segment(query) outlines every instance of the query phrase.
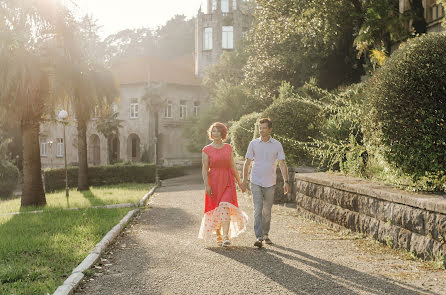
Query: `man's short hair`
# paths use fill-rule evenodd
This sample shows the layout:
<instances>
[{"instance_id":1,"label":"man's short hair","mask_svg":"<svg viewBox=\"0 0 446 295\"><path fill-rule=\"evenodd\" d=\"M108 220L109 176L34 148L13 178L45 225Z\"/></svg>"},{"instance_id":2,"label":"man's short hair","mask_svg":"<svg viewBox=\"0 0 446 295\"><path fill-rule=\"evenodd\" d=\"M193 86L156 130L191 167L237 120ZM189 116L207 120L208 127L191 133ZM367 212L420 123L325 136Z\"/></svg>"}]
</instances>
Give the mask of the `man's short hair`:
<instances>
[{"instance_id":1,"label":"man's short hair","mask_svg":"<svg viewBox=\"0 0 446 295\"><path fill-rule=\"evenodd\" d=\"M258 122L259 124L259 125L264 123L268 123L268 128L271 129L272 127L272 122L270 118L261 118L261 120L260 118Z\"/></svg>"}]
</instances>

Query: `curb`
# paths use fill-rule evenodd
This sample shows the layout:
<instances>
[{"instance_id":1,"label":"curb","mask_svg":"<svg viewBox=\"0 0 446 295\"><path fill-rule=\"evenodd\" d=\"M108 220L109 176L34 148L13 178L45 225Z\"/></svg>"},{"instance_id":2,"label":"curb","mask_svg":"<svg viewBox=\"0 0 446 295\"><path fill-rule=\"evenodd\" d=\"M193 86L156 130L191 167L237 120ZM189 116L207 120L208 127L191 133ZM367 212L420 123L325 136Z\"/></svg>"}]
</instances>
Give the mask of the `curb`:
<instances>
[{"instance_id":1,"label":"curb","mask_svg":"<svg viewBox=\"0 0 446 295\"><path fill-rule=\"evenodd\" d=\"M98 260L100 256L104 251L119 234L127 223L140 209L138 208L127 213L125 217L121 219L121 221L111 229L82 262L73 270L71 275L66 279L62 285L57 288L53 295L68 295L73 293L75 288L76 288L84 277L83 272L91 267ZM140 201L138 204L142 207L158 187L156 184Z\"/></svg>"}]
</instances>

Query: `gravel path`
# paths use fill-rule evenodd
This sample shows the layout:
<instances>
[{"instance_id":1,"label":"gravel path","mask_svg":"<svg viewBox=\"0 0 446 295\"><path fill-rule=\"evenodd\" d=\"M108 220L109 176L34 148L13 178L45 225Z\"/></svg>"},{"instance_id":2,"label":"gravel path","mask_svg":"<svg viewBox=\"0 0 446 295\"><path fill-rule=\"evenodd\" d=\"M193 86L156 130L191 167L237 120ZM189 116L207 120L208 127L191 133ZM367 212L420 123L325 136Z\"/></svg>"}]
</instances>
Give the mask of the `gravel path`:
<instances>
[{"instance_id":1,"label":"gravel path","mask_svg":"<svg viewBox=\"0 0 446 295\"><path fill-rule=\"evenodd\" d=\"M276 244L259 249L253 247L254 237L252 226L252 204L249 196L239 193L239 206L250 216L250 225L246 233L233 240L233 246L226 248L216 247L215 243L206 243L197 239L203 208L203 189L199 172L180 178L166 181L150 200L150 208L139 214L102 258L93 275L86 278L75 294L305 294L446 294L446 271L440 271L430 268L427 263L407 259L408 255L385 247L373 241L345 232L336 232L325 226L304 219L296 215L295 210L274 205L270 237Z\"/></svg>"}]
</instances>

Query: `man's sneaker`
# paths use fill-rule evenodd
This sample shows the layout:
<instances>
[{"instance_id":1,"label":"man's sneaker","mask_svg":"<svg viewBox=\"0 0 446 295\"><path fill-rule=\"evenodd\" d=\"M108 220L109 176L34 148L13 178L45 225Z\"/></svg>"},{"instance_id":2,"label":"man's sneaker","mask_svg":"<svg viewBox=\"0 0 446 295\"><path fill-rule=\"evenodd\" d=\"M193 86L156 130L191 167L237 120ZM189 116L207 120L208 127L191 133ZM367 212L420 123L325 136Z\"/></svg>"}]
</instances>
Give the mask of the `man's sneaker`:
<instances>
[{"instance_id":1,"label":"man's sneaker","mask_svg":"<svg viewBox=\"0 0 446 295\"><path fill-rule=\"evenodd\" d=\"M260 248L264 245L263 244L261 239L257 239L255 243L254 242L254 246L255 246L259 248Z\"/></svg>"},{"instance_id":2,"label":"man's sneaker","mask_svg":"<svg viewBox=\"0 0 446 295\"><path fill-rule=\"evenodd\" d=\"M266 236L265 235L264 240L265 243L270 245L274 243L268 238L270 237Z\"/></svg>"}]
</instances>

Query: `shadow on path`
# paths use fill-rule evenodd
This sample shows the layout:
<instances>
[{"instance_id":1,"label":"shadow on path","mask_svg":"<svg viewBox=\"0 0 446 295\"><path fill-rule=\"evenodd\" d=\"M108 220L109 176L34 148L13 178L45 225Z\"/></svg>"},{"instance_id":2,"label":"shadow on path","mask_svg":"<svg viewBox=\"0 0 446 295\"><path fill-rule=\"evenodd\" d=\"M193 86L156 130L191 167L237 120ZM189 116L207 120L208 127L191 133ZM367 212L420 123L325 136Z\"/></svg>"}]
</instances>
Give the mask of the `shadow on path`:
<instances>
[{"instance_id":1,"label":"shadow on path","mask_svg":"<svg viewBox=\"0 0 446 295\"><path fill-rule=\"evenodd\" d=\"M183 232L186 228L193 226L194 228L196 225L196 219L190 214L182 209L178 208L170 208L156 207L152 207L150 214L150 221L147 223L151 230L165 233L181 231Z\"/></svg>"},{"instance_id":2,"label":"shadow on path","mask_svg":"<svg viewBox=\"0 0 446 295\"><path fill-rule=\"evenodd\" d=\"M358 294L358 290L362 290L374 294L418 295L421 291L425 294L440 295L429 291L410 286L400 286L395 281L384 279L358 271L354 269L312 256L306 253L293 249L277 245L273 245L275 249L269 247L258 250L251 247L210 248L206 249L244 264L257 271L276 282L295 294ZM305 265L305 269L301 269L285 262L284 259L289 260Z\"/></svg>"}]
</instances>

